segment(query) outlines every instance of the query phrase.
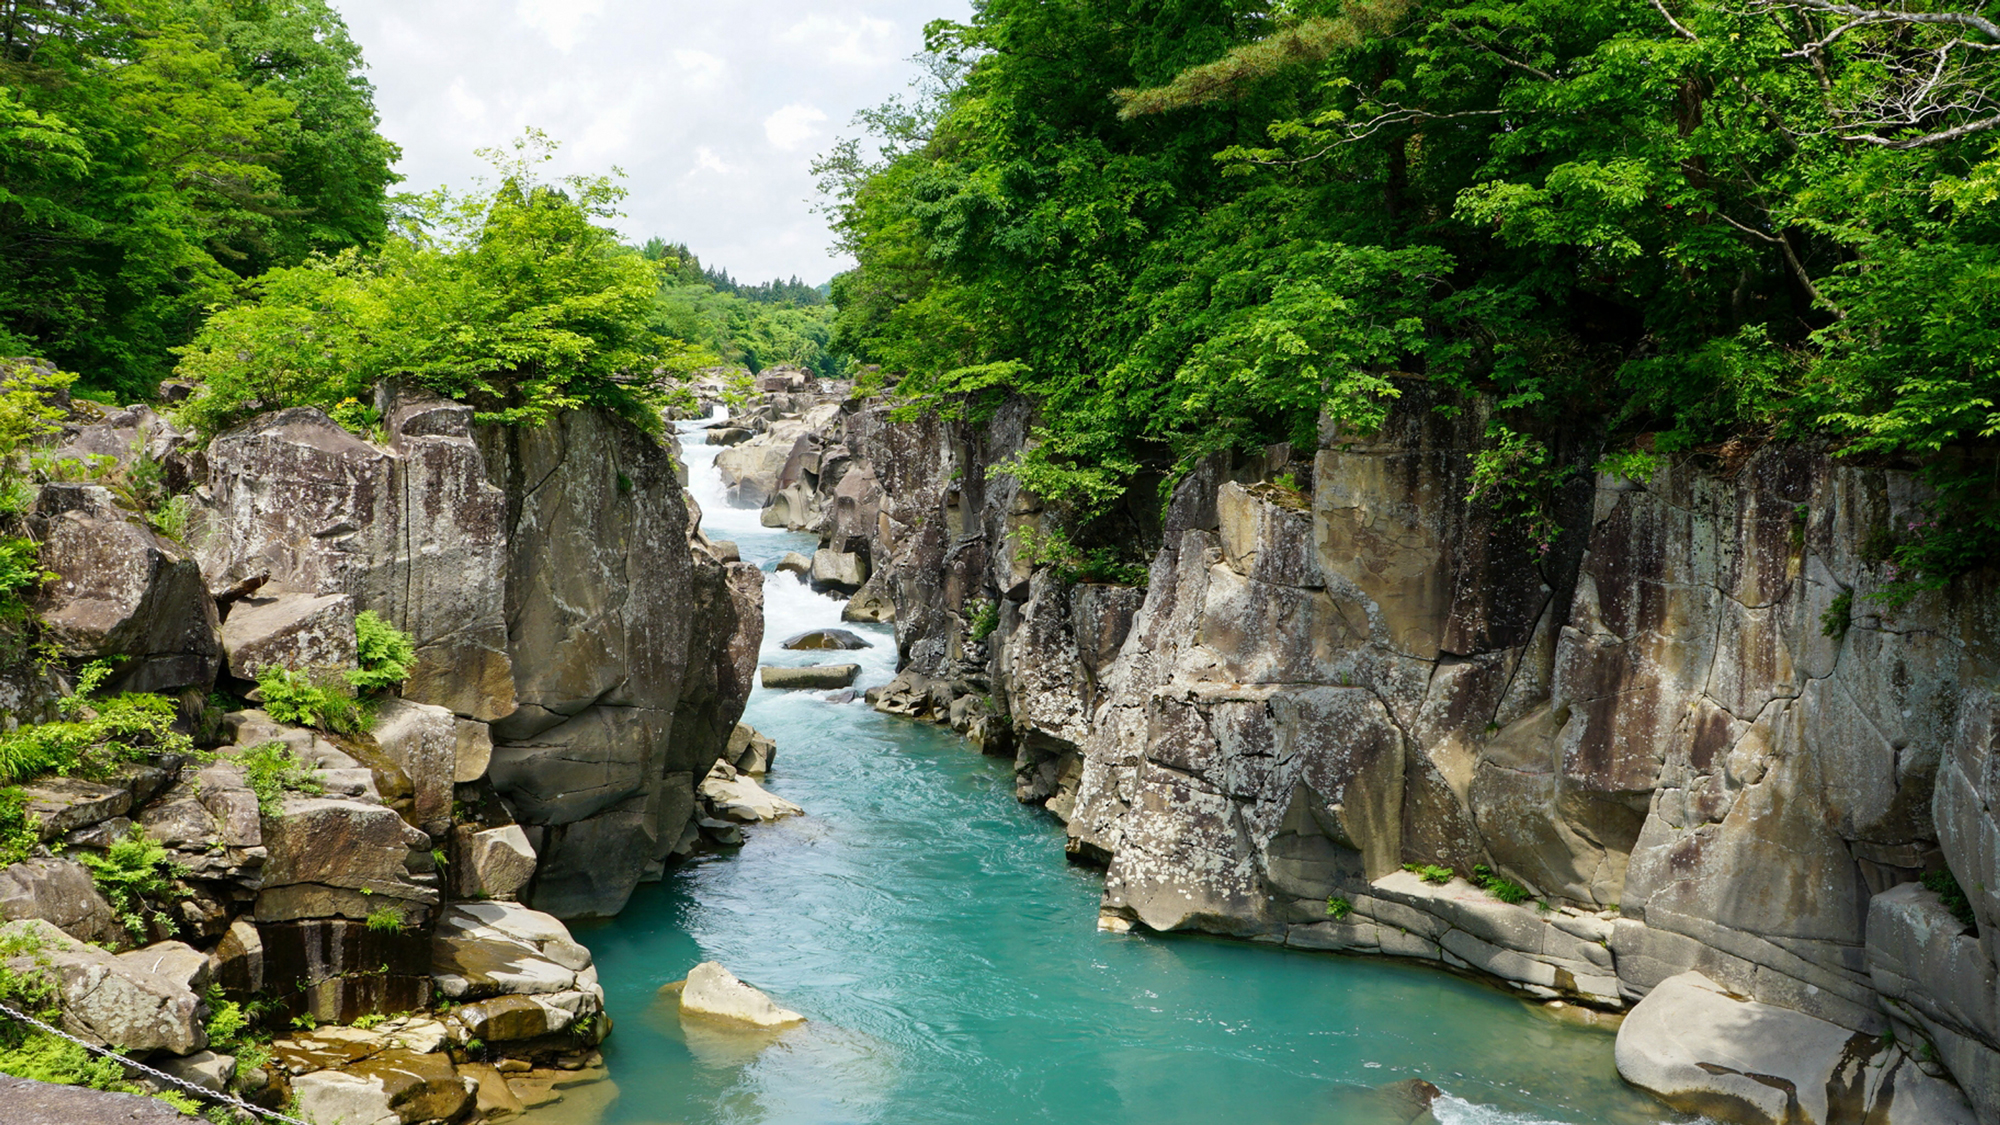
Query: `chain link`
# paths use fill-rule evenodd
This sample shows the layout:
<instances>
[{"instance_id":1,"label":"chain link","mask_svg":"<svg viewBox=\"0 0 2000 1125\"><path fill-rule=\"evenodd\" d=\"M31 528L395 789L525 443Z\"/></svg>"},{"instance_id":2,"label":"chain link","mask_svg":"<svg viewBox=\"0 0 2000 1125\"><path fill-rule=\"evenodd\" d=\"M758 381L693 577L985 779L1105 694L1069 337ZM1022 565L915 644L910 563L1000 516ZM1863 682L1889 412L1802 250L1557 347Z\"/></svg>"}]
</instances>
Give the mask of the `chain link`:
<instances>
[{"instance_id":1,"label":"chain link","mask_svg":"<svg viewBox=\"0 0 2000 1125\"><path fill-rule=\"evenodd\" d=\"M46 1033L75 1044L96 1055L116 1062L127 1069L139 1072L151 1078L180 1088L201 1099L219 1102L253 1115L286 1125L311 1125L311 1123L257 1106L232 1095L212 1090L134 1061L106 1048L92 1044L0 1002L0 1014L37 1028Z\"/></svg>"}]
</instances>

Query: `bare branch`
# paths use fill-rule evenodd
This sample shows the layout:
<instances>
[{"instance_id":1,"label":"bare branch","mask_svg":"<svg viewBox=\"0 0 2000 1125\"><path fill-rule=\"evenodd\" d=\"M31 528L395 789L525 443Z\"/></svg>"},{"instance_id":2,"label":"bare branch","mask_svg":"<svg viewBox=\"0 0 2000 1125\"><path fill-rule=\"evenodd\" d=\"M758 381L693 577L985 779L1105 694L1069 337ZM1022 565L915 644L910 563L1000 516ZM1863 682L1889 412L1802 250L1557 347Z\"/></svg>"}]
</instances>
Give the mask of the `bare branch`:
<instances>
[{"instance_id":1,"label":"bare branch","mask_svg":"<svg viewBox=\"0 0 2000 1125\"><path fill-rule=\"evenodd\" d=\"M1665 6L1662 0L1651 0L1651 4L1674 30L1684 38L1693 41L1698 41L1698 37L1682 24Z\"/></svg>"},{"instance_id":2,"label":"bare branch","mask_svg":"<svg viewBox=\"0 0 2000 1125\"><path fill-rule=\"evenodd\" d=\"M1897 150L1909 149L1944 143L2000 127L2000 114L1944 130L1916 137L1888 138L1863 133L1854 135L1853 139L1880 147Z\"/></svg>"},{"instance_id":3,"label":"bare branch","mask_svg":"<svg viewBox=\"0 0 2000 1125\"><path fill-rule=\"evenodd\" d=\"M1832 0L1789 0L1799 6L1867 22L1918 24L1961 27L1976 31L1990 39L2000 42L2000 25L1976 14L1951 12L1939 13L1927 13L1865 8Z\"/></svg>"}]
</instances>

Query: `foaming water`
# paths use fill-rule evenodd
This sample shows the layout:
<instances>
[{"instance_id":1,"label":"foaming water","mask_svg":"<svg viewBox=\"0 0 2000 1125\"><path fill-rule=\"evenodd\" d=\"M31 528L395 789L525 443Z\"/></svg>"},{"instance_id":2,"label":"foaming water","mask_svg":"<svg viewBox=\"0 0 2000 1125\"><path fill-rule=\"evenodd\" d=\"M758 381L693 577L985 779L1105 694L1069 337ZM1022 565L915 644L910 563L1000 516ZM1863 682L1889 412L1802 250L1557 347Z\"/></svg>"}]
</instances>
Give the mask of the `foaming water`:
<instances>
[{"instance_id":1,"label":"foaming water","mask_svg":"<svg viewBox=\"0 0 2000 1125\"><path fill-rule=\"evenodd\" d=\"M1066 864L1059 824L1013 800L1011 770L936 727L883 717L860 703L832 704L820 693L757 689L745 717L778 743L768 788L807 809L807 816L752 830L739 853L700 857L641 891L618 920L574 927L594 952L617 1030L604 1047L617 1099L577 1098L531 1115L536 1125L1098 1122L1379 1125L1406 1121L1376 1088L1420 1077L1448 1091L1434 1109L1439 1125L1625 1125L1680 1120L1618 1081L1608 1034L1556 1024L1510 996L1429 968L1185 936L1109 935L1095 929L1100 876ZM839 623L840 603L775 572L767 580L765 663L860 662L862 687L887 682L897 663L889 627ZM683 1021L657 990L703 960L717 960L812 1021L778 1036L746 1035ZM710 448L695 433L684 451L706 529L770 571L787 550L811 550L812 538L759 527L756 512L725 507ZM776 645L798 631L838 625L867 637L875 647L852 653L788 653Z\"/></svg>"}]
</instances>

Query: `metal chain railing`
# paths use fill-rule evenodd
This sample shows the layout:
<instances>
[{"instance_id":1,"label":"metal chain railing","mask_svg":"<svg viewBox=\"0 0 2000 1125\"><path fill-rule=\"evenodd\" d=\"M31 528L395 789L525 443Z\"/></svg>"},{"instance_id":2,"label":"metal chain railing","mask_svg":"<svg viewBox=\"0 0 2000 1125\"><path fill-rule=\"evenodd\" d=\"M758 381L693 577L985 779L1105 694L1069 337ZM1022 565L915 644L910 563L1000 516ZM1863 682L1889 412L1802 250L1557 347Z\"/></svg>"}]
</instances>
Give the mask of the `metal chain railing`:
<instances>
[{"instance_id":1,"label":"metal chain railing","mask_svg":"<svg viewBox=\"0 0 2000 1125\"><path fill-rule=\"evenodd\" d=\"M72 1035L0 1002L0 1014L82 1047L93 1054L111 1060L128 1069L181 1089L202 1100L217 1102L265 1119L285 1125L312 1125L312 1123L257 1106L227 1093L215 1091L136 1062L115 1052Z\"/></svg>"}]
</instances>

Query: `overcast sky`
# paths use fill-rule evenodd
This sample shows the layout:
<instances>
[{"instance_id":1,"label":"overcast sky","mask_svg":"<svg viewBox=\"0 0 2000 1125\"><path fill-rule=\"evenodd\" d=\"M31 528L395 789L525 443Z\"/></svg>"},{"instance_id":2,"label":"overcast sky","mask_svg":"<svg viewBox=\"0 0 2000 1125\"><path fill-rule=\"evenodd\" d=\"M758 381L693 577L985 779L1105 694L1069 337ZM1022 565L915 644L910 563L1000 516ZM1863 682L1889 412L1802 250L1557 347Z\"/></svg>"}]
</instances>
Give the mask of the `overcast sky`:
<instances>
[{"instance_id":1,"label":"overcast sky","mask_svg":"<svg viewBox=\"0 0 2000 1125\"><path fill-rule=\"evenodd\" d=\"M811 210L815 192L808 165L839 135L853 135L852 114L907 89L928 19L968 17L969 0L542 0L332 0L367 58L385 134L402 147L405 188L466 187L487 169L472 151L504 143L532 124L563 143L557 171L598 173L618 164L627 173L624 232L636 242L654 234L689 244L704 261L749 282L796 275L816 284L849 264L829 257L826 223Z\"/></svg>"}]
</instances>

